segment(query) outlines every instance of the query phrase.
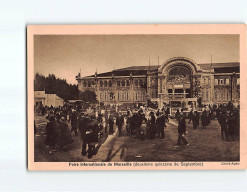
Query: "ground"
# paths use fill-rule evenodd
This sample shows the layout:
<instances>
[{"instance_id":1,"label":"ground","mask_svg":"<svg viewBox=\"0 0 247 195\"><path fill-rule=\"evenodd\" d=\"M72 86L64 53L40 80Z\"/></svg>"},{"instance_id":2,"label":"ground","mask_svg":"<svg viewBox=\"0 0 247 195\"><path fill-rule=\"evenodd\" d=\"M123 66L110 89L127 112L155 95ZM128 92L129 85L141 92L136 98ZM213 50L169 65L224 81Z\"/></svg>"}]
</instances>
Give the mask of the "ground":
<instances>
[{"instance_id":1,"label":"ground","mask_svg":"<svg viewBox=\"0 0 247 195\"><path fill-rule=\"evenodd\" d=\"M178 148L174 147L177 141L177 121L172 118L165 129L165 139L160 139L156 137L154 140L146 140L142 141L134 137L130 137L126 136L126 131L123 131L123 136L119 137L116 127L114 135L104 135L100 141L98 153L90 159L85 156L81 156L81 141L80 136L76 137L73 133L74 144L69 145L66 152L58 149L58 152L50 152L51 148L44 146L45 134L45 126L46 122L45 117L39 116L35 116L35 120L38 127L38 132L35 136L35 162L79 162L83 161L90 162L106 162L110 161L114 162L127 161L200 161L240 161L240 146L239 141L221 141L220 128L217 120L212 120L210 125L204 130L200 125L197 130L193 130L192 124L189 124L187 119L187 128L188 132L186 138L190 144L189 146L182 145Z\"/></svg>"}]
</instances>

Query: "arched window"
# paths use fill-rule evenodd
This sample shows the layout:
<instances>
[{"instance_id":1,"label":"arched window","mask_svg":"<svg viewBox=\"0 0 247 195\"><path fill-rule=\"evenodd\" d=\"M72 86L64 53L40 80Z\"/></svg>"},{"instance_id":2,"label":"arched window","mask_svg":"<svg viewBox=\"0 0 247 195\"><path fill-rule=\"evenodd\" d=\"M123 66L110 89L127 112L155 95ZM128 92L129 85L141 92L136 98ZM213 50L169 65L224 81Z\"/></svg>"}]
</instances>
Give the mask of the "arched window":
<instances>
[{"instance_id":1,"label":"arched window","mask_svg":"<svg viewBox=\"0 0 247 195\"><path fill-rule=\"evenodd\" d=\"M103 81L100 81L100 87L103 87Z\"/></svg>"},{"instance_id":2,"label":"arched window","mask_svg":"<svg viewBox=\"0 0 247 195\"><path fill-rule=\"evenodd\" d=\"M104 81L104 87L107 87L107 81Z\"/></svg>"},{"instance_id":3,"label":"arched window","mask_svg":"<svg viewBox=\"0 0 247 195\"><path fill-rule=\"evenodd\" d=\"M94 86L95 85L95 81L93 81L90 83Z\"/></svg>"},{"instance_id":4,"label":"arched window","mask_svg":"<svg viewBox=\"0 0 247 195\"><path fill-rule=\"evenodd\" d=\"M123 79L121 82L122 86L125 86L125 81Z\"/></svg>"},{"instance_id":5,"label":"arched window","mask_svg":"<svg viewBox=\"0 0 247 195\"><path fill-rule=\"evenodd\" d=\"M83 83L84 88L85 87L87 86L87 82L85 80Z\"/></svg>"},{"instance_id":6,"label":"arched window","mask_svg":"<svg viewBox=\"0 0 247 195\"><path fill-rule=\"evenodd\" d=\"M109 87L112 87L112 81L109 81Z\"/></svg>"},{"instance_id":7,"label":"arched window","mask_svg":"<svg viewBox=\"0 0 247 195\"><path fill-rule=\"evenodd\" d=\"M173 82L177 82L175 83L180 82L185 80L188 81L190 79L191 71L189 68L181 66L177 66L173 68L172 68L169 72L168 80Z\"/></svg>"},{"instance_id":8,"label":"arched window","mask_svg":"<svg viewBox=\"0 0 247 195\"><path fill-rule=\"evenodd\" d=\"M129 80L126 80L126 86L130 86L130 84Z\"/></svg>"},{"instance_id":9,"label":"arched window","mask_svg":"<svg viewBox=\"0 0 247 195\"><path fill-rule=\"evenodd\" d=\"M88 81L88 87L91 87L91 83L92 82Z\"/></svg>"}]
</instances>

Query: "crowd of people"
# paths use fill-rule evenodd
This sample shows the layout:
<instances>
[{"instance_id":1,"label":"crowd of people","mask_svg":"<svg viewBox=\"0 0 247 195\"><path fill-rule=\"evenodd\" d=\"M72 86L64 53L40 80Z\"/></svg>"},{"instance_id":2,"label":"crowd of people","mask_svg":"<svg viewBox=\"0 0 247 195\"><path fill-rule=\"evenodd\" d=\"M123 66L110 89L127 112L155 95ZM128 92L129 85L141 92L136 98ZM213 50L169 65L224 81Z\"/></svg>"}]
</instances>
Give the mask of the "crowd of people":
<instances>
[{"instance_id":1,"label":"crowd of people","mask_svg":"<svg viewBox=\"0 0 247 195\"><path fill-rule=\"evenodd\" d=\"M128 107L127 111L124 112L112 110L113 111L105 110L103 111L94 107L87 110L83 110L76 106L70 106L66 105L62 107L50 107L41 109L41 115L47 115L48 122L46 126L46 138L45 143L47 147L51 147L51 152L56 150L56 146L60 146L61 149L66 150L66 146L73 143L72 133L76 136L80 135L82 142L82 149L81 153L84 157L88 152L88 157L90 158L97 153L96 146L99 138L103 136L103 134L109 135L113 134L115 130L114 126L117 126L118 136L123 136L123 131L125 131L127 136L131 136L141 140L149 139L149 140L157 138L161 139L165 139L165 133L166 123L169 122L170 110L169 108L157 109L157 110L145 107L134 108ZM228 108L224 107L220 107L216 110L204 108L200 114L197 110L191 110L187 115L183 109L178 109L175 115L178 125L178 138L175 147L179 147L182 141L187 147L189 144L185 137L187 132L186 127L186 118L189 118L188 123L192 122L194 130L198 128L201 118L202 129L205 129L209 125L212 118L216 117L221 127L221 135L223 140L236 140L239 136L239 109ZM36 124L35 126L35 133L37 131Z\"/></svg>"}]
</instances>

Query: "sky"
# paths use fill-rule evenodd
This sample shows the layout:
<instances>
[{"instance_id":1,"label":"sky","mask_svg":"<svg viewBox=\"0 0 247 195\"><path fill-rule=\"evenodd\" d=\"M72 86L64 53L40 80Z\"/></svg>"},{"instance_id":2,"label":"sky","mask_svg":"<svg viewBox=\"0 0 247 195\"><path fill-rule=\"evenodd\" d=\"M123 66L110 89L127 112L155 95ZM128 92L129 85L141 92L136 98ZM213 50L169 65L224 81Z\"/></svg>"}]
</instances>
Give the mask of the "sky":
<instances>
[{"instance_id":1,"label":"sky","mask_svg":"<svg viewBox=\"0 0 247 195\"><path fill-rule=\"evenodd\" d=\"M81 70L81 76L86 76L94 74L96 70L99 73L110 71L114 69L123 68L131 66L140 66L149 65L149 58L151 65L158 65L158 55L159 57L159 65L168 59L174 57L187 57L199 64L211 62L211 54L213 63L234 62L239 62L239 35L34 35L34 69L35 73L39 73L45 76L49 74L55 74L57 78L66 79L69 84L77 84L75 77Z\"/></svg>"}]
</instances>

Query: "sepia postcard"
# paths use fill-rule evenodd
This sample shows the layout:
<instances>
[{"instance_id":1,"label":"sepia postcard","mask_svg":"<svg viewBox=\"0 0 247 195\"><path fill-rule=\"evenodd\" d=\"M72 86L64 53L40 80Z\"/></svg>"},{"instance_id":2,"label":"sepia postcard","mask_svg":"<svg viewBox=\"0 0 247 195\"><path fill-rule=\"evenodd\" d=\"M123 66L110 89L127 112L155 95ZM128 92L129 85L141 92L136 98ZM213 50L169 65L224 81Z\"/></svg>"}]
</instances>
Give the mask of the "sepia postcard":
<instances>
[{"instance_id":1,"label":"sepia postcard","mask_svg":"<svg viewBox=\"0 0 247 195\"><path fill-rule=\"evenodd\" d=\"M247 95L246 86L247 82L246 51L246 24L160 24L155 25L27 25L27 82L28 170L181 170L224 169L247 169L247 132L245 128L246 122Z\"/></svg>"}]
</instances>

